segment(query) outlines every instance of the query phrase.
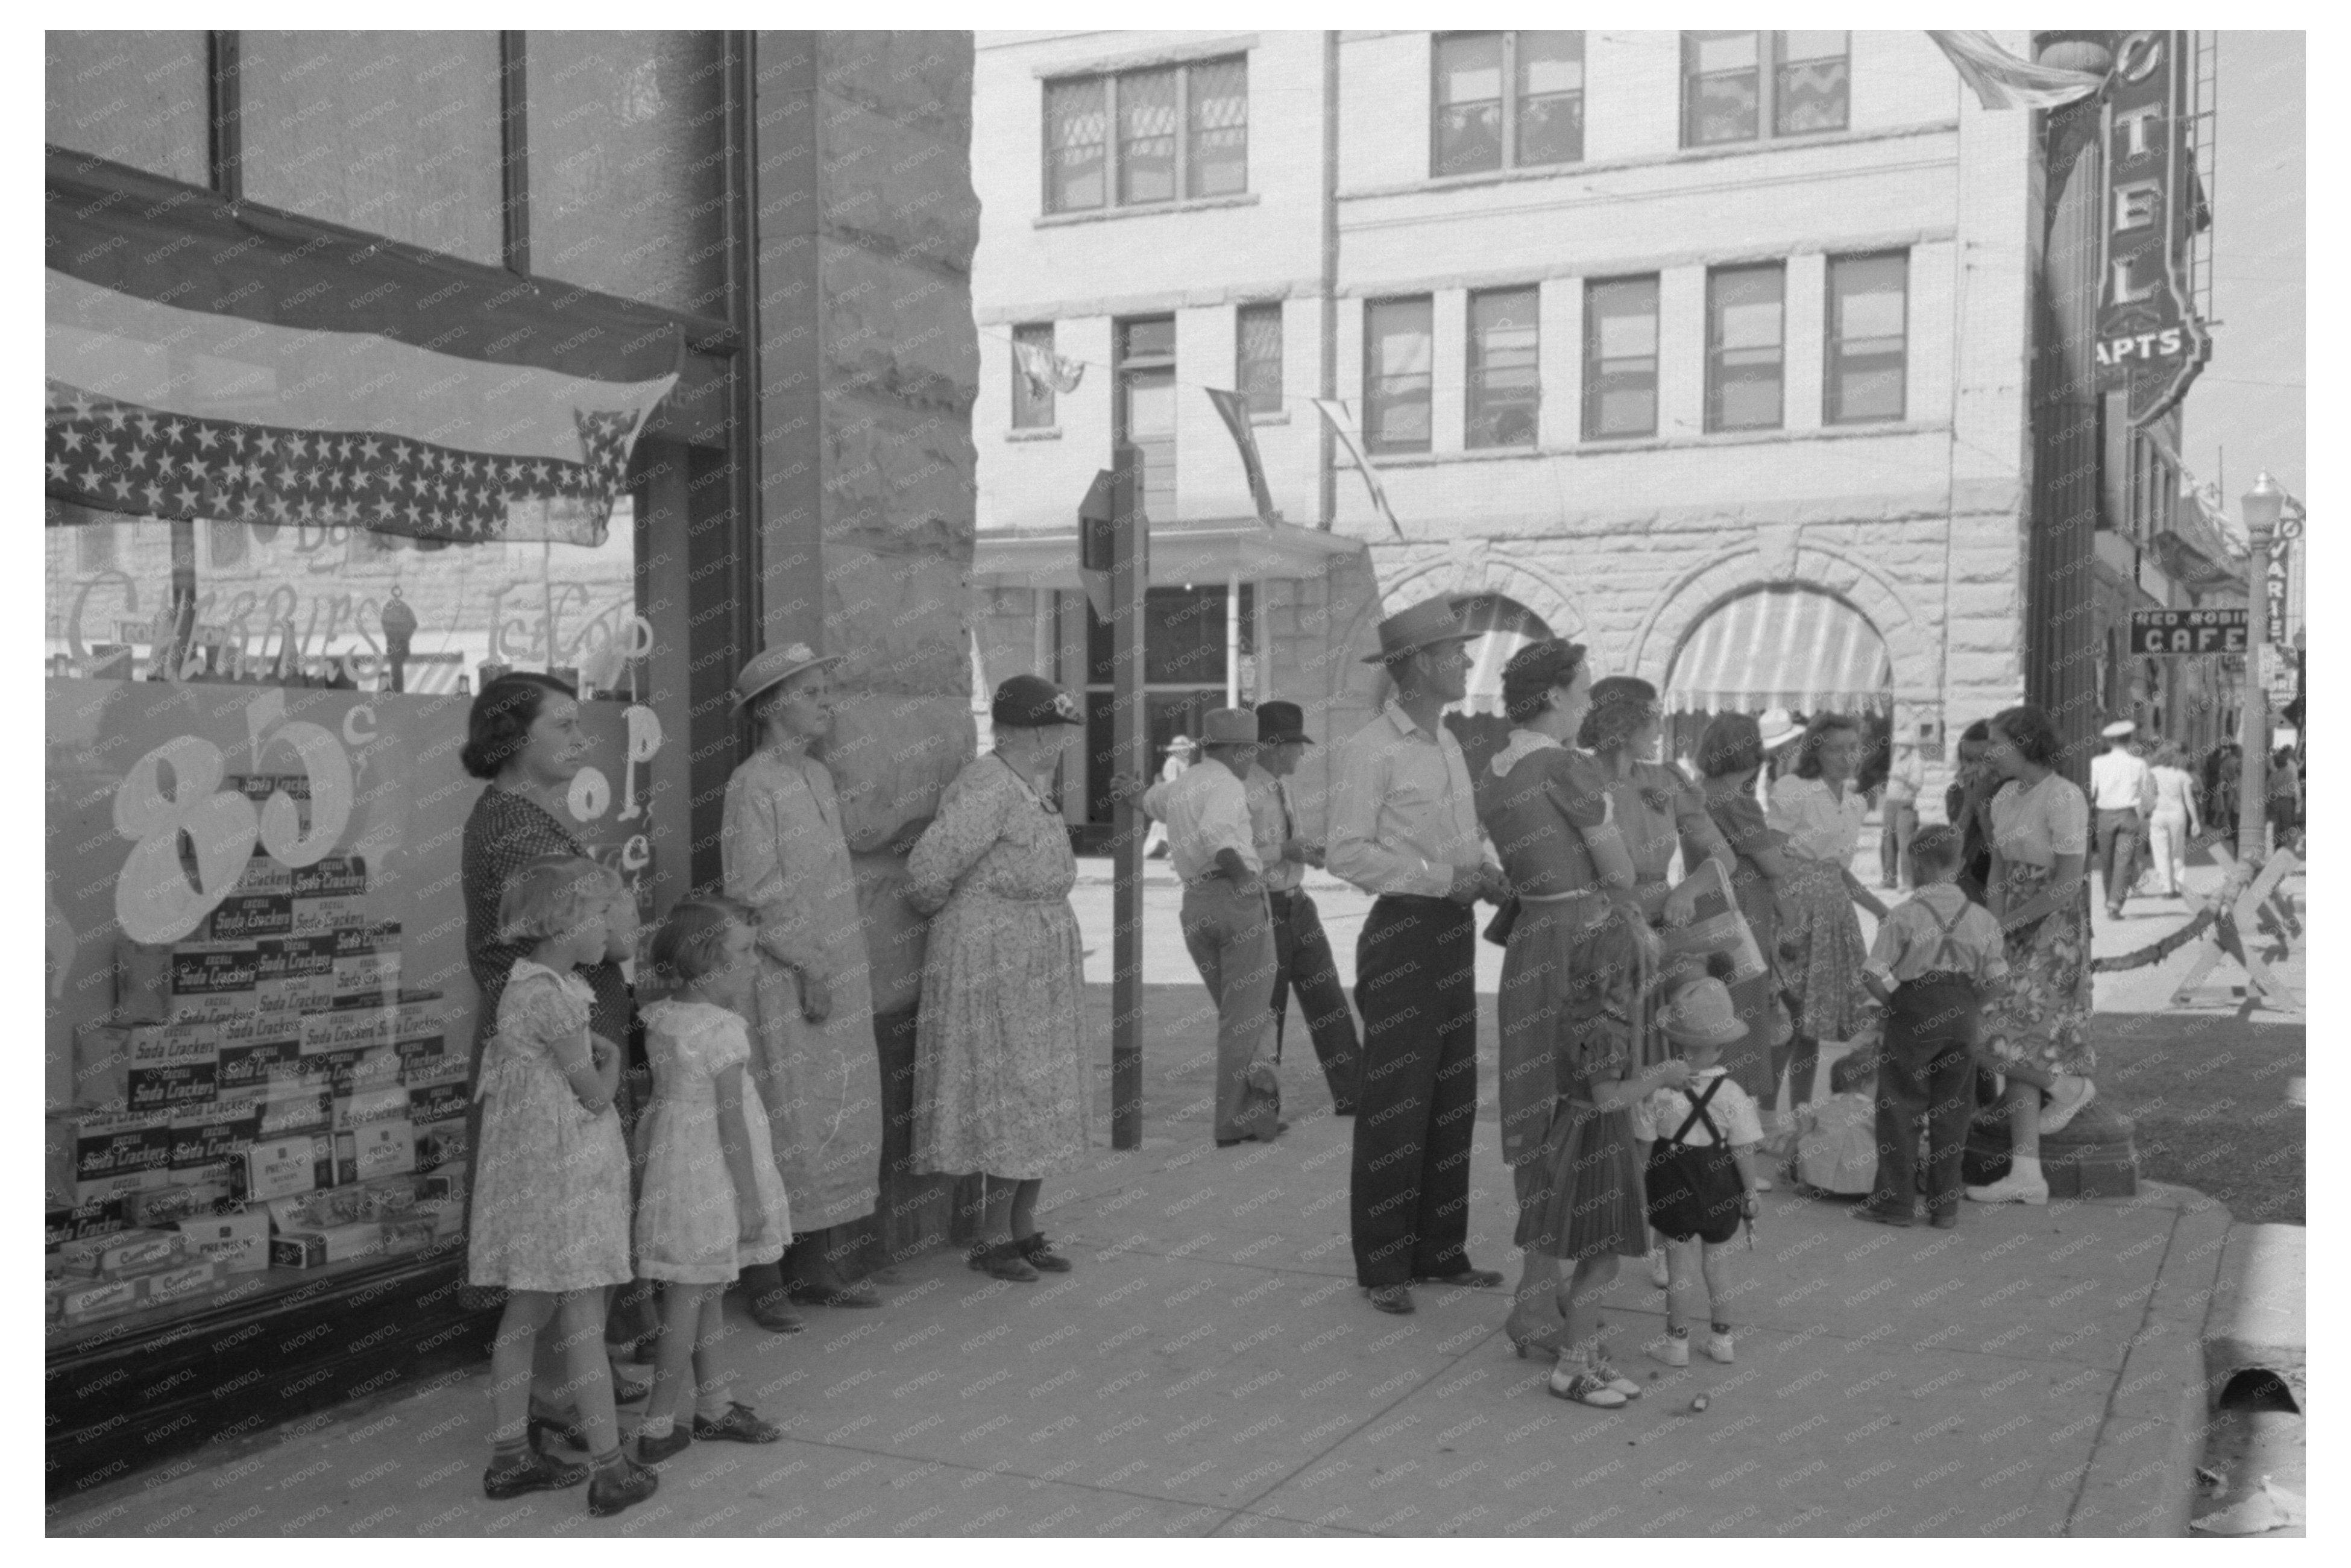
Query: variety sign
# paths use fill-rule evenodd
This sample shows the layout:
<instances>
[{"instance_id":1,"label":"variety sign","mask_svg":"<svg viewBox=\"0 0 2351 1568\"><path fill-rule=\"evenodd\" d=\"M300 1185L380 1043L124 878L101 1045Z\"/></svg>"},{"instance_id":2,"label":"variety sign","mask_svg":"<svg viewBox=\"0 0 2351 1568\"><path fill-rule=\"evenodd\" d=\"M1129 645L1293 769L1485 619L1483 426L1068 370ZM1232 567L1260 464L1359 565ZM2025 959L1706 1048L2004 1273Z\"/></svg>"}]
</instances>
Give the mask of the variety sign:
<instances>
[{"instance_id":1,"label":"variety sign","mask_svg":"<svg viewBox=\"0 0 2351 1568\"><path fill-rule=\"evenodd\" d=\"M2210 352L2210 340L2183 284L2183 261L2189 236L2210 223L2190 155L2189 34L2178 31L2126 33L2117 53L2108 108L2106 259L2096 327L2096 356L2102 386L2128 392L2130 423L2141 425L2166 413L2184 395Z\"/></svg>"}]
</instances>

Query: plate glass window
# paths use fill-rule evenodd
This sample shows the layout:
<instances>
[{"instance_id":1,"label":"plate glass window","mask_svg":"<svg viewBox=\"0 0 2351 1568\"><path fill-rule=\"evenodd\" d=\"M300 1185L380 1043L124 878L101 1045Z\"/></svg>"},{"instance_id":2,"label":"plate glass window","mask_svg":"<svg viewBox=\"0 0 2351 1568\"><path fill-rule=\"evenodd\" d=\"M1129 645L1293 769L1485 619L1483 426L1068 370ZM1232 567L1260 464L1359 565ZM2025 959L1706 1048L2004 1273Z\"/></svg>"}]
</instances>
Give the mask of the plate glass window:
<instances>
[{"instance_id":1,"label":"plate glass window","mask_svg":"<svg viewBox=\"0 0 2351 1568\"><path fill-rule=\"evenodd\" d=\"M1282 307L1277 303L1243 306L1238 312L1237 339L1237 389L1242 392L1252 413L1272 413L1282 408Z\"/></svg>"},{"instance_id":2,"label":"plate glass window","mask_svg":"<svg viewBox=\"0 0 2351 1568\"><path fill-rule=\"evenodd\" d=\"M1528 287L1480 292L1470 297L1467 376L1468 402L1466 444L1470 447L1532 447L1537 442L1539 399L1538 289Z\"/></svg>"},{"instance_id":3,"label":"plate glass window","mask_svg":"<svg viewBox=\"0 0 2351 1568\"><path fill-rule=\"evenodd\" d=\"M1709 274L1708 288L1708 428L1711 431L1774 428L1782 423L1784 270L1780 264L1719 269Z\"/></svg>"},{"instance_id":4,"label":"plate glass window","mask_svg":"<svg viewBox=\"0 0 2351 1568\"><path fill-rule=\"evenodd\" d=\"M1905 413L1907 297L1907 253L1833 258L1829 265L1823 420L1832 423L1901 419Z\"/></svg>"},{"instance_id":5,"label":"plate glass window","mask_svg":"<svg viewBox=\"0 0 2351 1568\"><path fill-rule=\"evenodd\" d=\"M1423 453L1430 451L1433 301L1426 296L1415 298L1373 301L1367 307L1365 386L1365 434L1368 450L1374 453Z\"/></svg>"},{"instance_id":6,"label":"plate glass window","mask_svg":"<svg viewBox=\"0 0 2351 1568\"><path fill-rule=\"evenodd\" d=\"M1657 428L1657 379L1658 280L1653 277L1593 281L1587 285L1585 309L1585 366L1583 434L1588 440L1655 435Z\"/></svg>"},{"instance_id":7,"label":"plate glass window","mask_svg":"<svg viewBox=\"0 0 2351 1568\"><path fill-rule=\"evenodd\" d=\"M1438 177L1573 162L1582 159L1584 34L1579 31L1440 34L1434 38L1431 115L1431 177Z\"/></svg>"},{"instance_id":8,"label":"plate glass window","mask_svg":"<svg viewBox=\"0 0 2351 1568\"><path fill-rule=\"evenodd\" d=\"M1055 392L1051 385L1033 378L1026 370L1018 346L1011 358L1012 386L1011 391L1012 426L1017 429L1049 428L1056 423ZM1032 348L1049 357L1054 350L1054 326L1050 323L1018 325L1013 332L1015 345Z\"/></svg>"}]
</instances>

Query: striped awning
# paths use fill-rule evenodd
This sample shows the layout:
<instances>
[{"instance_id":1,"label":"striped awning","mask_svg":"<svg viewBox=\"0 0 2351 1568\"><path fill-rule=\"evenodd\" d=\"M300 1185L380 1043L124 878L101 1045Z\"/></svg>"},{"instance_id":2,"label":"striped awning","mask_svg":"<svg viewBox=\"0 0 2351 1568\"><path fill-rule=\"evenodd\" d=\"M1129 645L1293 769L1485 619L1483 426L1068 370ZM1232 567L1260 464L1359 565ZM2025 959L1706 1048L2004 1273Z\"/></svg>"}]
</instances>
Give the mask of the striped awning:
<instances>
[{"instance_id":1,"label":"striped awning","mask_svg":"<svg viewBox=\"0 0 2351 1568\"><path fill-rule=\"evenodd\" d=\"M1664 696L1672 711L1755 712L1781 706L1802 713L1890 707L1893 680L1890 661L1881 637L1858 611L1824 592L1800 587L1771 587L1741 595L1719 606L1700 622L1676 653Z\"/></svg>"}]
</instances>

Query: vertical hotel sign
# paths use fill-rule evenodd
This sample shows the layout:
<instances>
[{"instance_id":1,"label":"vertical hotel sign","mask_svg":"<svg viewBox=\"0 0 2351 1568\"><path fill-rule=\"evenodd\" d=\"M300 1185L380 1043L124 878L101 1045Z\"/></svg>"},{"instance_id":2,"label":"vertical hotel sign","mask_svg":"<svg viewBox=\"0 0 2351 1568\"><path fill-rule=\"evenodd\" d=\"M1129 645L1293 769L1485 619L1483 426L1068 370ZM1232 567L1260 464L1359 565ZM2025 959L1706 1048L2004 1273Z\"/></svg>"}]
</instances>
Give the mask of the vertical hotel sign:
<instances>
[{"instance_id":1,"label":"vertical hotel sign","mask_svg":"<svg viewBox=\"0 0 2351 1568\"><path fill-rule=\"evenodd\" d=\"M2127 391L2130 424L2142 425L2169 410L2185 394L2210 353L2210 339L2185 287L2184 262L2190 236L2209 222L2190 154L2189 34L2184 31L2147 31L2124 34L2108 93L2105 262L2095 337L2100 385L2107 391Z\"/></svg>"}]
</instances>

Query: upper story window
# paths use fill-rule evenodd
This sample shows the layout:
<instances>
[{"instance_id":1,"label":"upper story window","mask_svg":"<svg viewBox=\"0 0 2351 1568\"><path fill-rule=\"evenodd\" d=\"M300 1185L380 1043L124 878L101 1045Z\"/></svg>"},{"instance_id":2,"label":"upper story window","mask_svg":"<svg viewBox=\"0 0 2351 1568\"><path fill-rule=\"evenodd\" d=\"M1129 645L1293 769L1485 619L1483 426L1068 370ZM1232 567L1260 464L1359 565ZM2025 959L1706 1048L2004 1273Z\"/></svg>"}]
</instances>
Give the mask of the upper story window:
<instances>
[{"instance_id":1,"label":"upper story window","mask_svg":"<svg viewBox=\"0 0 2351 1568\"><path fill-rule=\"evenodd\" d=\"M1832 258L1828 264L1823 418L1829 423L1902 419L1906 412L1907 253L1894 254Z\"/></svg>"},{"instance_id":2,"label":"upper story window","mask_svg":"<svg viewBox=\"0 0 2351 1568\"><path fill-rule=\"evenodd\" d=\"M1658 278L1654 277L1592 281L1586 285L1583 436L1592 440L1656 435L1657 429Z\"/></svg>"},{"instance_id":3,"label":"upper story window","mask_svg":"<svg viewBox=\"0 0 2351 1568\"><path fill-rule=\"evenodd\" d=\"M1431 392L1433 361L1433 307L1430 296L1373 301L1367 303L1364 393L1366 445L1371 453L1426 453L1431 450Z\"/></svg>"},{"instance_id":4,"label":"upper story window","mask_svg":"<svg viewBox=\"0 0 2351 1568\"><path fill-rule=\"evenodd\" d=\"M1784 365L1784 266L1776 264L1714 269L1708 277L1707 428L1711 431L1775 428L1782 423Z\"/></svg>"},{"instance_id":5,"label":"upper story window","mask_svg":"<svg viewBox=\"0 0 2351 1568\"><path fill-rule=\"evenodd\" d=\"M1475 292L1468 300L1466 444L1470 448L1537 445L1540 397L1539 369L1538 288L1527 287Z\"/></svg>"},{"instance_id":6,"label":"upper story window","mask_svg":"<svg viewBox=\"0 0 2351 1568\"><path fill-rule=\"evenodd\" d=\"M1044 84L1044 206L1050 214L1239 193L1247 191L1247 57L1234 57L1053 81Z\"/></svg>"},{"instance_id":7,"label":"upper story window","mask_svg":"<svg viewBox=\"0 0 2351 1568\"><path fill-rule=\"evenodd\" d=\"M1054 426L1056 415L1055 392L1050 382L1040 379L1024 362L1023 349L1033 349L1049 357L1054 350L1055 330L1052 323L1016 325L1013 333L1011 405L1013 429L1045 428Z\"/></svg>"},{"instance_id":8,"label":"upper story window","mask_svg":"<svg viewBox=\"0 0 2351 1568\"><path fill-rule=\"evenodd\" d=\"M1278 413L1283 405L1282 370L1282 308L1278 302L1240 307L1237 314L1236 388L1243 394L1252 413Z\"/></svg>"},{"instance_id":9,"label":"upper story window","mask_svg":"<svg viewBox=\"0 0 2351 1568\"><path fill-rule=\"evenodd\" d=\"M1121 319L1114 328L1113 441L1134 444L1140 454L1142 497L1146 517L1165 519L1176 516L1176 402L1175 321L1173 316Z\"/></svg>"},{"instance_id":10,"label":"upper story window","mask_svg":"<svg viewBox=\"0 0 2351 1568\"><path fill-rule=\"evenodd\" d=\"M1431 177L1577 162L1583 157L1584 34L1579 30L1437 34L1433 51Z\"/></svg>"},{"instance_id":11,"label":"upper story window","mask_svg":"<svg viewBox=\"0 0 2351 1568\"><path fill-rule=\"evenodd\" d=\"M1698 146L1844 130L1849 122L1850 34L1841 31L1691 31L1682 33L1684 146Z\"/></svg>"}]
</instances>

